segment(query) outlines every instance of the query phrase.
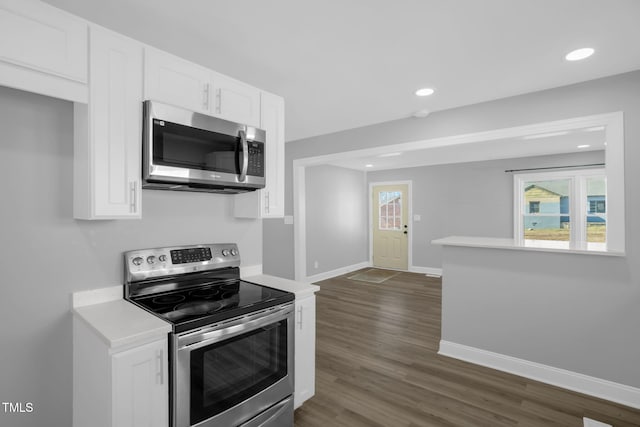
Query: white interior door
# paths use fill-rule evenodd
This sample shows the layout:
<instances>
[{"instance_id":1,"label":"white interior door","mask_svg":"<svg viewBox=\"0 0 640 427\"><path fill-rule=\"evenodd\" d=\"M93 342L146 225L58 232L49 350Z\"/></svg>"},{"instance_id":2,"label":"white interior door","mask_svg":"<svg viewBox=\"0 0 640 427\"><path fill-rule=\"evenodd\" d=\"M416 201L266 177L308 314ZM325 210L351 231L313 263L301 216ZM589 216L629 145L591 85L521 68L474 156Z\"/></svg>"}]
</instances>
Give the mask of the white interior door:
<instances>
[{"instance_id":1,"label":"white interior door","mask_svg":"<svg viewBox=\"0 0 640 427\"><path fill-rule=\"evenodd\" d=\"M372 187L372 217L373 228L372 232L373 250L373 267L403 270L408 270L408 219L409 205L407 184L395 184L393 185L376 185Z\"/></svg>"}]
</instances>

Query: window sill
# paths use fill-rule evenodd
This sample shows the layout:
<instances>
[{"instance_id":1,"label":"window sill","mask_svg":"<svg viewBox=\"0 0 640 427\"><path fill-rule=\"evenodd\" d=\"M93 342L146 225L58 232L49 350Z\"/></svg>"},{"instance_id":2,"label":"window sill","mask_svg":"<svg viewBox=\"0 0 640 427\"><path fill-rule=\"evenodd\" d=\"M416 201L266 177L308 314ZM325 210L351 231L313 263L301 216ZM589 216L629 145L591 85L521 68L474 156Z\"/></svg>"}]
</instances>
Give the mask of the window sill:
<instances>
[{"instance_id":1,"label":"window sill","mask_svg":"<svg viewBox=\"0 0 640 427\"><path fill-rule=\"evenodd\" d=\"M516 250L542 252L563 253L608 256L625 256L625 252L608 250L597 250L575 249L566 248L541 246L539 243L535 245L531 244L520 245L515 242L514 239L504 238L477 237L463 236L450 236L444 238L432 240L431 243L435 245L446 246L471 247L482 248Z\"/></svg>"}]
</instances>

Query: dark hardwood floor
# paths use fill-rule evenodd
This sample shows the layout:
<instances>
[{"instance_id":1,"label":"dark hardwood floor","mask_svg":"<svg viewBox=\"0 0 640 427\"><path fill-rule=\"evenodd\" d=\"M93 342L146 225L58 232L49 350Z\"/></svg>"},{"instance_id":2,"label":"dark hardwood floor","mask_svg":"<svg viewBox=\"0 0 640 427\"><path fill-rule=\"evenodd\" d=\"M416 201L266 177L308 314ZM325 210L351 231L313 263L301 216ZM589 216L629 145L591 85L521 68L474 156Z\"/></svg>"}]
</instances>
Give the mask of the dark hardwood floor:
<instances>
[{"instance_id":1,"label":"dark hardwood floor","mask_svg":"<svg viewBox=\"0 0 640 427\"><path fill-rule=\"evenodd\" d=\"M321 289L317 296L317 330L316 395L295 412L295 427L374 426L396 427L439 426L558 426L566 427L583 425L584 416L619 427L640 426L640 411L498 371L437 355L440 336L441 280L419 274L401 273L379 284L347 279L351 274L319 282Z\"/></svg>"}]
</instances>

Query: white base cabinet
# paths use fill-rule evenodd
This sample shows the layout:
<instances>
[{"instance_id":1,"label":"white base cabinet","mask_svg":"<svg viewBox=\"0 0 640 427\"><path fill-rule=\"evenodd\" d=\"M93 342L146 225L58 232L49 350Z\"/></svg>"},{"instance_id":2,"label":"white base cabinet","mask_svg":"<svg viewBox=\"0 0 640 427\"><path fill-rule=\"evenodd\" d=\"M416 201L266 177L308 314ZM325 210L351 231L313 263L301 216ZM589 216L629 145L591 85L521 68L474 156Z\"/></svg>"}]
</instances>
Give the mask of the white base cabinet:
<instances>
[{"instance_id":1,"label":"white base cabinet","mask_svg":"<svg viewBox=\"0 0 640 427\"><path fill-rule=\"evenodd\" d=\"M169 422L168 411L169 401L167 355L167 338L121 349L110 348L91 328L82 321L74 318L74 388L73 427L167 427Z\"/></svg>"},{"instance_id":2,"label":"white base cabinet","mask_svg":"<svg viewBox=\"0 0 640 427\"><path fill-rule=\"evenodd\" d=\"M295 304L296 323L295 326L295 363L294 408L300 407L303 403L315 394L315 350L316 326L315 295L312 294L300 299L296 299Z\"/></svg>"},{"instance_id":3,"label":"white base cabinet","mask_svg":"<svg viewBox=\"0 0 640 427\"><path fill-rule=\"evenodd\" d=\"M319 286L268 275L242 276L247 281L293 293L295 294L295 332L294 337L295 341L294 354L294 408L298 408L315 394L315 361L316 339L316 301L315 292L321 290Z\"/></svg>"},{"instance_id":4,"label":"white base cabinet","mask_svg":"<svg viewBox=\"0 0 640 427\"><path fill-rule=\"evenodd\" d=\"M117 353L112 355L112 374L113 382L112 391L113 413L113 425L120 427L159 427L168 425L168 385L167 356L167 339L147 344L134 349Z\"/></svg>"},{"instance_id":5,"label":"white base cabinet","mask_svg":"<svg viewBox=\"0 0 640 427\"><path fill-rule=\"evenodd\" d=\"M74 104L74 217L78 219L120 219L141 217L141 149L143 54L143 48L141 44L100 27L92 26L90 30L90 55L89 104Z\"/></svg>"}]
</instances>

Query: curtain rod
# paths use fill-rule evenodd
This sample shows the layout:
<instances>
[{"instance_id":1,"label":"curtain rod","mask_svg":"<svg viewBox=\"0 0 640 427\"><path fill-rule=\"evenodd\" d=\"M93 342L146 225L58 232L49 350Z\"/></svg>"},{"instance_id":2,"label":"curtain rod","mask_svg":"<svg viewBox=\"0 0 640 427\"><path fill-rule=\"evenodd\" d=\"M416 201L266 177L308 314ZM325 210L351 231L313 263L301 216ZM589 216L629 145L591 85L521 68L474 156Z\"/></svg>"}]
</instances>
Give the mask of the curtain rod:
<instances>
[{"instance_id":1,"label":"curtain rod","mask_svg":"<svg viewBox=\"0 0 640 427\"><path fill-rule=\"evenodd\" d=\"M605 163L595 163L593 164L575 165L559 166L551 167L531 168L517 169L505 170L505 173L519 172L524 171L547 170L552 169L560 169L581 168L588 167L605 166Z\"/></svg>"}]
</instances>

